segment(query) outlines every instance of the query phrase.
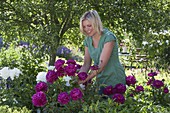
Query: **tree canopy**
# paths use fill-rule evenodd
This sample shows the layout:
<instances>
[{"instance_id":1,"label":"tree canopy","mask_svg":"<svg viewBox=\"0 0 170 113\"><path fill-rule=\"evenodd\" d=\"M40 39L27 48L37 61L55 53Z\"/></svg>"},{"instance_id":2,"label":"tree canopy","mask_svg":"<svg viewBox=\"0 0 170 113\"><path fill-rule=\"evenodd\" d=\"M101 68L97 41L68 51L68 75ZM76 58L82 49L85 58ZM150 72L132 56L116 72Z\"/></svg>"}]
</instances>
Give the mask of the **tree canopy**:
<instances>
[{"instance_id":1,"label":"tree canopy","mask_svg":"<svg viewBox=\"0 0 170 113\"><path fill-rule=\"evenodd\" d=\"M76 46L82 47L82 42L84 38L79 32L79 19L84 12L88 10L94 9L98 11L101 18L105 27L107 27L115 33L119 40L122 40L126 38L130 39L132 42L134 47L142 47L142 42L146 41L153 45L153 47L146 46L148 50L151 50L149 54L154 57L155 51L159 51L157 53L158 56L170 44L166 42L169 41L169 24L170 16L169 18L170 8L170 2L167 0L130 0L87 0L83 1L77 0L1 0L0 3L1 4L0 9L0 33L3 37L3 41L9 44L14 42L17 46L21 40L30 43L30 48L36 46L36 49L40 51L39 53L39 57L47 53L50 57L50 65L53 65L56 57L56 50L59 45L63 45L68 43L73 44ZM161 47L157 45L159 45L157 42L159 39L161 43ZM152 52L154 46L156 49ZM167 33L164 32L167 31Z\"/></svg>"}]
</instances>

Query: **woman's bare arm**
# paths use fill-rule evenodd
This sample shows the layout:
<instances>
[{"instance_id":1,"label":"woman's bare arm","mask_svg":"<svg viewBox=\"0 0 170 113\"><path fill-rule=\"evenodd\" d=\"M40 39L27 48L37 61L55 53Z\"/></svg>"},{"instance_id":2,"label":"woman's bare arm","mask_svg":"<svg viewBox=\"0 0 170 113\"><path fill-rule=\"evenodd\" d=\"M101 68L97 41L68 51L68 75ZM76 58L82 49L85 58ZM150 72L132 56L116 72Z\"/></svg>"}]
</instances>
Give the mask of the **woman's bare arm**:
<instances>
[{"instance_id":1,"label":"woman's bare arm","mask_svg":"<svg viewBox=\"0 0 170 113\"><path fill-rule=\"evenodd\" d=\"M102 72L105 67L107 64L110 58L114 45L114 41L109 42L105 43L105 44L100 57L99 69L94 71L88 76L86 80L79 82L80 83L84 83L89 80L95 77L98 73Z\"/></svg>"},{"instance_id":2,"label":"woman's bare arm","mask_svg":"<svg viewBox=\"0 0 170 113\"><path fill-rule=\"evenodd\" d=\"M85 47L85 51L84 62L79 72L86 72L86 74L89 70L91 65L92 59L91 61L90 55L88 51L88 47Z\"/></svg>"}]
</instances>

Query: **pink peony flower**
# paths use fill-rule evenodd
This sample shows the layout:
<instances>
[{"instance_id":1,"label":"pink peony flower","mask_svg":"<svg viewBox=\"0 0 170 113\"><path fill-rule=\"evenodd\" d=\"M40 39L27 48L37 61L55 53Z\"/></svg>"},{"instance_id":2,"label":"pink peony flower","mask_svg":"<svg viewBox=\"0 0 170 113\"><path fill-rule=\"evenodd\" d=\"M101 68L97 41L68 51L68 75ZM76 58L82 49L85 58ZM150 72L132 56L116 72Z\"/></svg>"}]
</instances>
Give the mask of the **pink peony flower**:
<instances>
[{"instance_id":1,"label":"pink peony flower","mask_svg":"<svg viewBox=\"0 0 170 113\"><path fill-rule=\"evenodd\" d=\"M82 98L83 94L79 88L73 88L75 89L71 90L70 95L72 99L73 100L77 100Z\"/></svg>"},{"instance_id":2,"label":"pink peony flower","mask_svg":"<svg viewBox=\"0 0 170 113\"><path fill-rule=\"evenodd\" d=\"M32 102L34 106L38 107L42 107L47 103L47 99L45 93L41 91L39 92L38 92L32 96Z\"/></svg>"},{"instance_id":3,"label":"pink peony flower","mask_svg":"<svg viewBox=\"0 0 170 113\"><path fill-rule=\"evenodd\" d=\"M157 75L157 72L152 72L147 75L150 77L152 77Z\"/></svg>"},{"instance_id":4,"label":"pink peony flower","mask_svg":"<svg viewBox=\"0 0 170 113\"><path fill-rule=\"evenodd\" d=\"M81 72L78 74L79 80L85 80L87 77L88 76L86 72Z\"/></svg>"},{"instance_id":5,"label":"pink peony flower","mask_svg":"<svg viewBox=\"0 0 170 113\"><path fill-rule=\"evenodd\" d=\"M76 61L72 59L68 60L67 60L66 64L71 64L76 65Z\"/></svg>"},{"instance_id":6,"label":"pink peony flower","mask_svg":"<svg viewBox=\"0 0 170 113\"><path fill-rule=\"evenodd\" d=\"M70 102L70 97L68 93L67 92L63 92L58 95L58 99L57 99L60 104L68 104L69 100Z\"/></svg>"},{"instance_id":7,"label":"pink peony flower","mask_svg":"<svg viewBox=\"0 0 170 113\"><path fill-rule=\"evenodd\" d=\"M36 92L37 92L41 91L46 92L48 88L47 84L44 82L40 82L36 84L35 88Z\"/></svg>"},{"instance_id":8,"label":"pink peony flower","mask_svg":"<svg viewBox=\"0 0 170 113\"><path fill-rule=\"evenodd\" d=\"M165 94L169 93L169 90L166 86L164 89L164 93L167 93Z\"/></svg>"},{"instance_id":9,"label":"pink peony flower","mask_svg":"<svg viewBox=\"0 0 170 113\"><path fill-rule=\"evenodd\" d=\"M57 70L64 65L65 61L61 59L58 59L54 64L54 65Z\"/></svg>"},{"instance_id":10,"label":"pink peony flower","mask_svg":"<svg viewBox=\"0 0 170 113\"><path fill-rule=\"evenodd\" d=\"M94 65L89 68L92 70L98 70L99 69L98 65Z\"/></svg>"},{"instance_id":11,"label":"pink peony flower","mask_svg":"<svg viewBox=\"0 0 170 113\"><path fill-rule=\"evenodd\" d=\"M131 75L130 75L126 77L126 83L128 86L133 85L136 83L136 79L135 76Z\"/></svg>"},{"instance_id":12,"label":"pink peony flower","mask_svg":"<svg viewBox=\"0 0 170 113\"><path fill-rule=\"evenodd\" d=\"M120 84L115 84L117 85L113 88L116 90L116 93L121 93L121 94L125 93L126 89L126 86L124 84L118 83Z\"/></svg>"},{"instance_id":13,"label":"pink peony flower","mask_svg":"<svg viewBox=\"0 0 170 113\"><path fill-rule=\"evenodd\" d=\"M112 95L114 91L114 89L112 85L105 87L103 91L104 94L107 95Z\"/></svg>"},{"instance_id":14,"label":"pink peony flower","mask_svg":"<svg viewBox=\"0 0 170 113\"><path fill-rule=\"evenodd\" d=\"M74 76L76 72L77 68L76 69L75 65L69 64L69 65L65 67L65 71L68 76Z\"/></svg>"},{"instance_id":15,"label":"pink peony flower","mask_svg":"<svg viewBox=\"0 0 170 113\"><path fill-rule=\"evenodd\" d=\"M125 98L122 94L116 93L118 94L114 94L112 98L115 102L122 104L125 102Z\"/></svg>"},{"instance_id":16,"label":"pink peony flower","mask_svg":"<svg viewBox=\"0 0 170 113\"><path fill-rule=\"evenodd\" d=\"M50 69L47 73L46 78L47 82L51 83L52 85L58 78L57 73L55 71L51 70Z\"/></svg>"},{"instance_id":17,"label":"pink peony flower","mask_svg":"<svg viewBox=\"0 0 170 113\"><path fill-rule=\"evenodd\" d=\"M144 90L143 86L136 86L136 87L135 91L138 92L143 92Z\"/></svg>"},{"instance_id":18,"label":"pink peony flower","mask_svg":"<svg viewBox=\"0 0 170 113\"><path fill-rule=\"evenodd\" d=\"M154 80L152 84L153 86L154 87L158 89L162 87L163 85L164 87L164 83L160 80Z\"/></svg>"}]
</instances>

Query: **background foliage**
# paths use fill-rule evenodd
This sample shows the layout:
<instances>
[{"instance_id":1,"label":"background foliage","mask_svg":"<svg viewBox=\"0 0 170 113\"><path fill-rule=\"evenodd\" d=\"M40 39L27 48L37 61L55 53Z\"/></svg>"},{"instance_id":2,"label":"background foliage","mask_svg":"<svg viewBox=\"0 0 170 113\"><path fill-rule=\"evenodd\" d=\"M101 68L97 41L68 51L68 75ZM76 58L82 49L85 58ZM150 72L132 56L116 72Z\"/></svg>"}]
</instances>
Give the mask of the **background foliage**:
<instances>
[{"instance_id":1,"label":"background foliage","mask_svg":"<svg viewBox=\"0 0 170 113\"><path fill-rule=\"evenodd\" d=\"M112 30L118 38L120 44L124 39L129 41L125 43L128 45L128 52L132 53L132 55L136 55L136 48L141 48L141 54L146 54L149 62L146 66L164 68L167 76L169 74L170 56L169 48L170 46L170 15L170 4L169 0L104 0L87 0L83 1L77 0L0 0L0 40L1 38L4 44L0 43L1 50L0 51L0 68L7 66L12 68L16 67L20 69L23 73L20 78L12 82L11 89L0 93L1 99L1 104L6 104L10 106L16 106L23 107L25 106L29 109L34 109L34 106L32 106L30 97L34 92L34 84L36 83L35 78L38 72L45 70L44 62L45 61L49 61L48 65L53 65L56 59L56 52L58 47L63 45L77 48L82 52L84 47L83 44L84 36L79 33L79 19L85 11L93 9L97 10L103 22L104 26ZM168 111L168 109L164 108L159 109L160 106L139 104L138 108L144 111L149 110L163 110ZM101 103L99 104L94 103L90 104L84 106L83 110L86 111L87 106L89 105L89 108L93 108L98 107L95 109L97 113L97 108L105 109L104 107L108 103ZM21 41L27 42L27 45L20 48L21 45ZM134 105L126 105L130 106L129 110L134 110ZM125 105L121 107L117 107L118 111L122 108L126 109ZM10 100L2 101L2 98L11 98ZM15 103L14 98L20 103ZM143 44L144 41L148 42L147 44ZM89 112L95 112L89 109L88 108ZM112 108L108 107L108 112ZM3 95L8 94L10 95Z\"/></svg>"}]
</instances>

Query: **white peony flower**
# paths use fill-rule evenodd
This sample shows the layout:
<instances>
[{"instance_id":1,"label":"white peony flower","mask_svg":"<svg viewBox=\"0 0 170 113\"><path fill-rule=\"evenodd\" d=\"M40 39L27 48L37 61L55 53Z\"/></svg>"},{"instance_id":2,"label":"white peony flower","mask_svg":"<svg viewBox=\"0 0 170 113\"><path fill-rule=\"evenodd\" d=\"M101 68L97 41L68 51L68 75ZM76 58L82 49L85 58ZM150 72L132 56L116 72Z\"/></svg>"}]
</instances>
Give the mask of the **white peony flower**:
<instances>
[{"instance_id":1,"label":"white peony flower","mask_svg":"<svg viewBox=\"0 0 170 113\"><path fill-rule=\"evenodd\" d=\"M47 82L46 77L47 72L39 72L36 78L37 83L38 82L42 81L43 82Z\"/></svg>"},{"instance_id":2,"label":"white peony flower","mask_svg":"<svg viewBox=\"0 0 170 113\"><path fill-rule=\"evenodd\" d=\"M9 67L5 67L0 70L0 76L4 79L6 79L11 76L10 75Z\"/></svg>"},{"instance_id":3,"label":"white peony flower","mask_svg":"<svg viewBox=\"0 0 170 113\"><path fill-rule=\"evenodd\" d=\"M80 86L82 90L85 90L85 85L81 84L78 85Z\"/></svg>"},{"instance_id":4,"label":"white peony flower","mask_svg":"<svg viewBox=\"0 0 170 113\"><path fill-rule=\"evenodd\" d=\"M69 83L71 79L71 76L70 78L67 74L67 76L65 76L64 75L63 80L66 81L66 86L70 86L70 83Z\"/></svg>"},{"instance_id":5,"label":"white peony flower","mask_svg":"<svg viewBox=\"0 0 170 113\"><path fill-rule=\"evenodd\" d=\"M48 70L54 70L55 66L48 66Z\"/></svg>"},{"instance_id":6,"label":"white peony flower","mask_svg":"<svg viewBox=\"0 0 170 113\"><path fill-rule=\"evenodd\" d=\"M21 72L18 68L13 68L15 69L10 70L10 78L13 80L15 76L18 77L20 76L18 75L22 73Z\"/></svg>"}]
</instances>

